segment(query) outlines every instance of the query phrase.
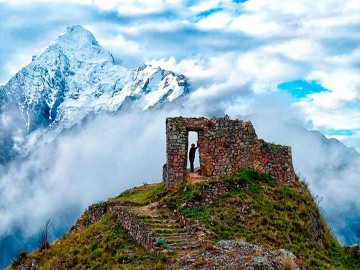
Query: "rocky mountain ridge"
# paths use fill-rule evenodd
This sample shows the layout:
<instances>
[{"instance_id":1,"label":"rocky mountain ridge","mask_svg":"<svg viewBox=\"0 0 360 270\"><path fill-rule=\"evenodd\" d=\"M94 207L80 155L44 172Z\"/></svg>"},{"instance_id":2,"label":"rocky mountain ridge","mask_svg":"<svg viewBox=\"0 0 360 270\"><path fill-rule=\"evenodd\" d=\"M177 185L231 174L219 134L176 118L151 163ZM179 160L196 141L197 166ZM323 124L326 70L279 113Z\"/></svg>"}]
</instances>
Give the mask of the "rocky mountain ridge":
<instances>
[{"instance_id":1,"label":"rocky mountain ridge","mask_svg":"<svg viewBox=\"0 0 360 270\"><path fill-rule=\"evenodd\" d=\"M23 148L24 141L29 141L25 137L32 132L41 129L62 129L71 127L85 118L88 114L102 112L113 113L124 109L134 108L140 110L146 110L159 107L187 95L191 89L188 79L183 75L177 75L170 71L148 65L144 65L134 70L130 70L114 63L113 55L101 46L90 32L80 26L68 26L63 33L54 40L37 55L33 57L32 62L25 66L4 85L0 87L0 115L9 122L17 123L8 134L0 134L11 145L2 149L19 149ZM21 139L11 140L16 131ZM7 157L12 155L4 153Z\"/></svg>"}]
</instances>

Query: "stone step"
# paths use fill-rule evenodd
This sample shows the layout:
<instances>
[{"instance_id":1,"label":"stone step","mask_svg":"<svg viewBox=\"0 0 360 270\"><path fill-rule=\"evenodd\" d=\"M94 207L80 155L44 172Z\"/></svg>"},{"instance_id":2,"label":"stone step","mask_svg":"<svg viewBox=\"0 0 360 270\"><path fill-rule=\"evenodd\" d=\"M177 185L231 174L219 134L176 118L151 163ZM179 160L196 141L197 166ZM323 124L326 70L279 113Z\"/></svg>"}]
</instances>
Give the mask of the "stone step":
<instances>
[{"instance_id":1,"label":"stone step","mask_svg":"<svg viewBox=\"0 0 360 270\"><path fill-rule=\"evenodd\" d=\"M190 234L186 229L185 231L184 225L180 224L172 215L171 213L165 213L161 211L160 215L155 217L145 216L139 216L139 217L153 233L158 237L165 238L166 242L163 247L170 245L174 250L189 250L201 247L201 244L195 239L194 235Z\"/></svg>"},{"instance_id":2,"label":"stone step","mask_svg":"<svg viewBox=\"0 0 360 270\"><path fill-rule=\"evenodd\" d=\"M198 243L198 241L196 239L192 238L182 238L184 239L178 238L166 238L164 237L168 243L175 243L180 245L181 244L186 244L193 243L191 244Z\"/></svg>"},{"instance_id":3,"label":"stone step","mask_svg":"<svg viewBox=\"0 0 360 270\"><path fill-rule=\"evenodd\" d=\"M176 223L178 222L177 219L173 218L174 217L165 216L163 217L146 217L142 218L145 219L149 221L155 220L156 221L163 221L161 222L166 221L168 223Z\"/></svg>"},{"instance_id":4,"label":"stone step","mask_svg":"<svg viewBox=\"0 0 360 270\"><path fill-rule=\"evenodd\" d=\"M158 235L161 237L166 239L166 241L184 241L182 242L190 241L194 240L194 237L191 235L182 236L172 235L171 236L167 235Z\"/></svg>"},{"instance_id":5,"label":"stone step","mask_svg":"<svg viewBox=\"0 0 360 270\"><path fill-rule=\"evenodd\" d=\"M175 219L174 216L170 215L163 214L165 215L156 215L155 217L153 216L142 215L138 217L142 219L147 219L152 220L150 219L166 220L171 220L176 221L176 217Z\"/></svg>"},{"instance_id":6,"label":"stone step","mask_svg":"<svg viewBox=\"0 0 360 270\"><path fill-rule=\"evenodd\" d=\"M147 224L161 224L174 226L178 225L180 226L184 226L181 223L174 219L168 219L170 220L162 219L158 219L152 218L154 219L143 219L141 220Z\"/></svg>"},{"instance_id":7,"label":"stone step","mask_svg":"<svg viewBox=\"0 0 360 270\"><path fill-rule=\"evenodd\" d=\"M148 226L151 230L158 231L172 232L176 232L181 233L188 232L188 231L184 229L186 228L178 227L171 227L155 226Z\"/></svg>"},{"instance_id":8,"label":"stone step","mask_svg":"<svg viewBox=\"0 0 360 270\"><path fill-rule=\"evenodd\" d=\"M179 238L183 237L184 239L191 238L195 238L192 235L185 231L179 231L181 232L173 231L168 231L164 232L158 231L152 231L154 232L158 235L163 237L166 238Z\"/></svg>"},{"instance_id":9,"label":"stone step","mask_svg":"<svg viewBox=\"0 0 360 270\"><path fill-rule=\"evenodd\" d=\"M187 234L183 234L181 235L160 235L160 237L162 237L166 239L168 241L183 241L194 240L194 237L191 235Z\"/></svg>"},{"instance_id":10,"label":"stone step","mask_svg":"<svg viewBox=\"0 0 360 270\"><path fill-rule=\"evenodd\" d=\"M159 232L161 233L157 232L156 231L156 235L160 236L158 237L167 238L165 239L170 238L182 238L187 239L192 238L192 236L188 236L186 232L176 233L164 232L166 233Z\"/></svg>"},{"instance_id":11,"label":"stone step","mask_svg":"<svg viewBox=\"0 0 360 270\"><path fill-rule=\"evenodd\" d=\"M150 226L150 229L154 232L158 234L167 234L182 233L186 233L186 231L182 228L174 228L170 227L166 228L162 227L153 227L151 228Z\"/></svg>"},{"instance_id":12,"label":"stone step","mask_svg":"<svg viewBox=\"0 0 360 270\"><path fill-rule=\"evenodd\" d=\"M193 241L186 241L178 239L177 240L175 239L170 240L166 239L166 244L172 245L172 246L176 245L174 246L192 245L197 245L197 241L191 240Z\"/></svg>"},{"instance_id":13,"label":"stone step","mask_svg":"<svg viewBox=\"0 0 360 270\"><path fill-rule=\"evenodd\" d=\"M179 244L181 243L176 243L172 245L171 243L167 244L172 246L174 250L186 250L193 249L201 247L200 243L190 243L184 244L186 243Z\"/></svg>"},{"instance_id":14,"label":"stone step","mask_svg":"<svg viewBox=\"0 0 360 270\"><path fill-rule=\"evenodd\" d=\"M147 225L153 227L169 227L182 228L185 227L181 224L177 223L173 223L154 221L142 221Z\"/></svg>"}]
</instances>

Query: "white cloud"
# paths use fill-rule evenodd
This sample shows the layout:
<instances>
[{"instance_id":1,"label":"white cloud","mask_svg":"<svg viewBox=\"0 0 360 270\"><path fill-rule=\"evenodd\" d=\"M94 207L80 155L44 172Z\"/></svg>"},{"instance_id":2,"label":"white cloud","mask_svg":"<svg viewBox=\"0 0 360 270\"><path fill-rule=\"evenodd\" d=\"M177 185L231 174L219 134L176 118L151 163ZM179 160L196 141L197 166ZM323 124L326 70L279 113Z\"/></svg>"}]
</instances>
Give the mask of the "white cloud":
<instances>
[{"instance_id":1,"label":"white cloud","mask_svg":"<svg viewBox=\"0 0 360 270\"><path fill-rule=\"evenodd\" d=\"M200 20L196 25L203 29L222 29L226 28L226 27L232 19L232 18L228 13L224 12L217 12Z\"/></svg>"},{"instance_id":2,"label":"white cloud","mask_svg":"<svg viewBox=\"0 0 360 270\"><path fill-rule=\"evenodd\" d=\"M245 54L239 57L237 61L237 68L243 72L248 76L254 78L254 91L257 93L261 93L276 90L277 85L281 82L291 80L303 72L301 67L288 62L285 60L280 58L275 54L265 52L260 49Z\"/></svg>"},{"instance_id":3,"label":"white cloud","mask_svg":"<svg viewBox=\"0 0 360 270\"><path fill-rule=\"evenodd\" d=\"M315 41L308 38L306 39L300 38L302 39L295 39L279 43L269 44L271 45L264 46L263 51L271 53L278 53L284 56L298 61L305 62L312 62L316 59L322 59L324 55L323 54L323 48Z\"/></svg>"},{"instance_id":4,"label":"white cloud","mask_svg":"<svg viewBox=\"0 0 360 270\"><path fill-rule=\"evenodd\" d=\"M2 20L0 36L3 41L0 45L0 81L5 81L26 62L30 61L32 55L70 24L81 24L91 30L103 46L110 49L119 62L131 68L146 62L189 76L194 89L185 105L189 110L182 115L195 115L227 113L233 116L257 113L292 122L304 126L309 124L331 137L336 137L360 150L360 138L359 131L349 135L333 135L329 130L359 129L360 118L359 111L360 84L359 79L359 1L263 0L251 0L239 5L230 1L194 1L189 8L188 2L176 0L170 1L82 1L76 4L72 1L1 1L0 13ZM76 204L79 214L89 203L114 195L122 189L147 181L160 180L162 164L164 160L163 115L158 115L153 118L135 116L98 119L81 131L40 149L21 168L3 176L0 189L7 192L0 203L12 205L19 211L6 211L0 214L1 224L11 225L25 217L34 232L59 204L60 199L66 203L65 208ZM282 140L292 136L299 149L297 163L304 164L301 170L309 175L309 180L316 177L317 164L336 164L336 160L327 160L323 153L327 146L317 142L305 143L302 137L283 127L275 128L269 126L266 133L270 141L278 135ZM319 182L326 186L326 178L331 179L327 188L312 186L328 200L334 200L331 188L346 193L357 189L356 183L352 181L357 171L353 170L333 175L323 175ZM331 92L312 93L297 103L290 95L277 90L277 84L294 80L315 80ZM348 174L350 188L338 189L335 179L346 178ZM315 149L320 153L312 158L300 150L313 147L312 143L316 143ZM35 170L39 180L37 184L24 181ZM342 198L338 201L349 203L350 198ZM18 134L19 142L23 140L22 134ZM148 155L153 163L148 164ZM272 125L274 121L268 121L268 125ZM145 174L151 179L143 179ZM336 204L339 209L344 205Z\"/></svg>"},{"instance_id":5,"label":"white cloud","mask_svg":"<svg viewBox=\"0 0 360 270\"><path fill-rule=\"evenodd\" d=\"M80 131L73 131L53 142L45 144L32 153L31 158L25 161L20 165L14 165L0 175L0 192L1 196L0 209L0 215L1 223L0 234L4 235L13 229L21 228L23 233L30 235L39 231L45 220L49 218L56 218L56 215L72 206L80 214L88 205L115 195L127 188L147 182L160 182L162 173L161 169L165 159L165 117L163 112L158 113L136 114L125 114L121 116L108 116L98 117Z\"/></svg>"},{"instance_id":6,"label":"white cloud","mask_svg":"<svg viewBox=\"0 0 360 270\"><path fill-rule=\"evenodd\" d=\"M352 136L344 135L330 135L327 137L335 138L339 140L340 141L344 142L345 145L350 145L353 147L360 153L360 130L356 130Z\"/></svg>"},{"instance_id":7,"label":"white cloud","mask_svg":"<svg viewBox=\"0 0 360 270\"><path fill-rule=\"evenodd\" d=\"M133 0L135 1L82 1L80 7L85 10L79 22L88 27L105 47L111 50L120 62L132 68L155 59L174 59L177 63L167 64L167 69L173 69L188 76L200 92L193 97L198 97L208 94L214 97L223 95L222 90L252 82L250 89L257 94L276 91L277 85L283 82L302 79L318 81L323 86L332 92L315 93L300 101L297 106L303 111L305 118L314 123L314 127L321 127L323 131L339 128L339 123L331 120L331 114L342 122L341 127L351 123L343 120L348 116L356 116L356 109L353 103L359 97L358 60L360 49L356 38L359 34L358 3L351 0L342 2L331 0L324 2L305 1L266 1L254 0L239 4L228 1L197 1L189 7L183 1L159 1L155 2ZM17 51L6 52L11 58L2 57L3 61L1 74L14 73L23 62L28 62L34 50L29 42L29 46L20 46ZM31 25L31 21L38 23L35 16L19 16L8 11L8 17L4 16L5 28L22 27L26 18L27 25ZM91 8L100 8L101 12L92 20ZM58 10L52 15L46 16L46 20L60 19ZM101 16L107 16L114 10L116 14L101 21ZM65 9L66 13L78 11L78 7ZM357 124L351 124L347 128L353 128ZM33 3L45 3L40 0ZM5 47L5 51L13 49ZM19 4L24 2L10 2ZM14 10L21 10L19 6Z\"/></svg>"},{"instance_id":8,"label":"white cloud","mask_svg":"<svg viewBox=\"0 0 360 270\"><path fill-rule=\"evenodd\" d=\"M112 48L116 47L117 50L122 50L127 52L128 53L137 53L141 52L141 47L138 43L127 40L121 35L116 36L104 39L98 39L98 41L101 45L105 47L111 51L111 47Z\"/></svg>"},{"instance_id":9,"label":"white cloud","mask_svg":"<svg viewBox=\"0 0 360 270\"><path fill-rule=\"evenodd\" d=\"M277 35L284 31L282 25L272 21L267 21L263 16L257 15L252 15L244 14L239 17L233 21L230 25L230 29L238 30L246 33L250 35L261 36L268 36Z\"/></svg>"},{"instance_id":10,"label":"white cloud","mask_svg":"<svg viewBox=\"0 0 360 270\"><path fill-rule=\"evenodd\" d=\"M196 4L189 7L189 10L196 13L199 13L210 10L211 9L216 8L220 5L221 1L217 0L208 0L206 1L199 1L199 3L196 3Z\"/></svg>"},{"instance_id":11,"label":"white cloud","mask_svg":"<svg viewBox=\"0 0 360 270\"><path fill-rule=\"evenodd\" d=\"M321 130L326 134L326 130L347 129L355 129L359 128L360 118L360 112L358 108L360 107L360 77L357 72L352 69L339 69L341 70L323 71L315 71L309 74L309 78L318 80L324 87L330 89L331 91L310 94L296 104L305 114L308 119L311 119L314 124L314 128Z\"/></svg>"},{"instance_id":12,"label":"white cloud","mask_svg":"<svg viewBox=\"0 0 360 270\"><path fill-rule=\"evenodd\" d=\"M25 49L24 52L19 53L15 55L13 55L12 61L9 61L5 64L4 69L6 69L9 76L13 76L14 75L23 67L30 63L32 55L35 55L36 51L37 50L33 49L28 48L30 49ZM0 85L5 84L9 78L4 79L4 81L0 81Z\"/></svg>"}]
</instances>

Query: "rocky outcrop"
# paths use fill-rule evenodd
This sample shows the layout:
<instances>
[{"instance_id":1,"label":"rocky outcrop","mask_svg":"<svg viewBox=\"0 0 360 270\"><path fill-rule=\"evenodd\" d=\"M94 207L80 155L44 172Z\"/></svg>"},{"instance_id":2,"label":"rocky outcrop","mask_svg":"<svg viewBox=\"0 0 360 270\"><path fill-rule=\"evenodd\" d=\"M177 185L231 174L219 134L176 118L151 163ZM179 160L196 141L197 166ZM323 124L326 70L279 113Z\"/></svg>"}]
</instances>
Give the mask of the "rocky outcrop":
<instances>
[{"instance_id":1,"label":"rocky outcrop","mask_svg":"<svg viewBox=\"0 0 360 270\"><path fill-rule=\"evenodd\" d=\"M221 240L214 247L209 246L205 250L196 252L177 259L177 262L169 269L202 269L206 270L227 269L263 270L292 269L298 269L296 262L296 257L290 252L283 250L271 251L273 250L264 249L258 246L244 242L239 242L232 240Z\"/></svg>"}]
</instances>

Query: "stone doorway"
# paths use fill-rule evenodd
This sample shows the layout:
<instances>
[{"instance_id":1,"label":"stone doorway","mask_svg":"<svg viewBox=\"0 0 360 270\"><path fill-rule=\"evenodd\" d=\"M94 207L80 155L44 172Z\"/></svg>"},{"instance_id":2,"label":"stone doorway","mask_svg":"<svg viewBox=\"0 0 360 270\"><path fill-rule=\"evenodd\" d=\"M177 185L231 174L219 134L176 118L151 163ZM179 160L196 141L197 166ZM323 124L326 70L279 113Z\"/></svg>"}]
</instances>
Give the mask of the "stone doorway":
<instances>
[{"instance_id":1,"label":"stone doorway","mask_svg":"<svg viewBox=\"0 0 360 270\"><path fill-rule=\"evenodd\" d=\"M196 147L198 140L198 132L193 131L189 131L188 134L188 147L187 152L188 156L187 161L187 169L189 172L190 168L190 161L189 157L190 153L191 145L192 144L194 143ZM195 171L198 169L200 169L200 160L199 149L198 147L195 153L195 158L194 165Z\"/></svg>"},{"instance_id":2,"label":"stone doorway","mask_svg":"<svg viewBox=\"0 0 360 270\"><path fill-rule=\"evenodd\" d=\"M196 132L198 135L199 147L198 151L200 164L201 174L212 177L231 176L240 168L244 168L259 171L263 173L270 174L273 179L280 181L296 181L295 175L292 163L291 148L287 146L276 145L258 139L251 122L245 122L237 119L232 121L228 116L209 119L203 117L197 118L193 118L175 117L166 119L166 162L163 167L163 183L166 188L176 188L180 183L188 178L187 168L188 160L189 138L189 132Z\"/></svg>"},{"instance_id":3,"label":"stone doorway","mask_svg":"<svg viewBox=\"0 0 360 270\"><path fill-rule=\"evenodd\" d=\"M187 151L186 153L187 165L189 165L185 168L186 172L188 167L190 170L189 156L189 152L191 145L191 143L199 144L199 146L196 152L195 157L195 161L194 165L196 169L196 166L200 171L200 175L206 173L206 164L203 158L201 158L205 156L206 149L206 145L204 141L204 130L199 128L187 128L186 130L187 134L186 139L187 143L186 147Z\"/></svg>"}]
</instances>

